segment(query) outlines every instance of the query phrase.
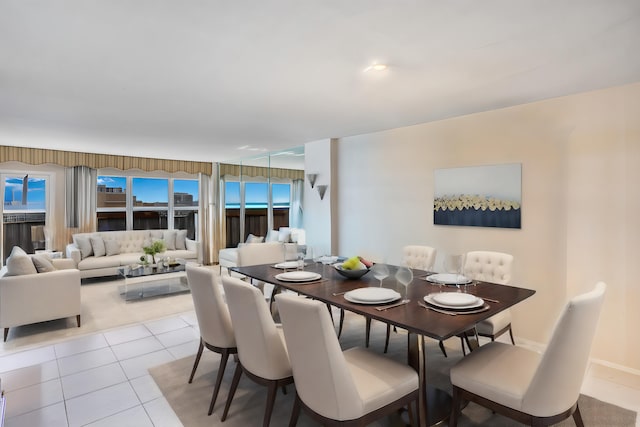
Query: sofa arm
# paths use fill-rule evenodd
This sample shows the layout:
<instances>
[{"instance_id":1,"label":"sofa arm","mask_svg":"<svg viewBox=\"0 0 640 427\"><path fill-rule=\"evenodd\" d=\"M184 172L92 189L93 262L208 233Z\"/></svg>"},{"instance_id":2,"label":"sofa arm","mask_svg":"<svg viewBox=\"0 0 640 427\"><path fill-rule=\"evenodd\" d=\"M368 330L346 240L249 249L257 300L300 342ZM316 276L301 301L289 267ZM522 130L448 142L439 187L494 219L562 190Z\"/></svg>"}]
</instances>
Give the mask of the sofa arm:
<instances>
[{"instance_id":1,"label":"sofa arm","mask_svg":"<svg viewBox=\"0 0 640 427\"><path fill-rule=\"evenodd\" d=\"M201 242L200 242L186 238L185 241L186 248L188 251L192 251L197 253L199 257L201 253Z\"/></svg>"},{"instance_id":2,"label":"sofa arm","mask_svg":"<svg viewBox=\"0 0 640 427\"><path fill-rule=\"evenodd\" d=\"M81 254L79 248L73 243L66 245L66 258L71 259L72 259L77 267L78 264L81 260Z\"/></svg>"}]
</instances>

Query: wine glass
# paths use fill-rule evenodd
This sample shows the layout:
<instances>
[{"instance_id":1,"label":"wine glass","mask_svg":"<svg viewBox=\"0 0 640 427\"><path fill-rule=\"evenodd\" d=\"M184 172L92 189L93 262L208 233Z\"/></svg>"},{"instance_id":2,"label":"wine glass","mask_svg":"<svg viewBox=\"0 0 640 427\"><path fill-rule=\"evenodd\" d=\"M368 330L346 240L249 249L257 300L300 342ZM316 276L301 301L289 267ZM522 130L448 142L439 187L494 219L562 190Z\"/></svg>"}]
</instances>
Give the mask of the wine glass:
<instances>
[{"instance_id":1,"label":"wine glass","mask_svg":"<svg viewBox=\"0 0 640 427\"><path fill-rule=\"evenodd\" d=\"M380 280L380 287L382 287L382 283L385 278L389 276L389 270L387 265L385 264L375 263L371 268L371 270L373 274L376 279Z\"/></svg>"},{"instance_id":2,"label":"wine glass","mask_svg":"<svg viewBox=\"0 0 640 427\"><path fill-rule=\"evenodd\" d=\"M404 286L404 299L407 300L408 290L408 286L413 280L413 273L411 269L407 267L399 267L395 275L396 280Z\"/></svg>"},{"instance_id":3,"label":"wine glass","mask_svg":"<svg viewBox=\"0 0 640 427\"><path fill-rule=\"evenodd\" d=\"M460 283L462 279L463 255L454 255L450 254L445 256L443 264L444 269L446 273L455 274L455 284L460 290Z\"/></svg>"}]
</instances>

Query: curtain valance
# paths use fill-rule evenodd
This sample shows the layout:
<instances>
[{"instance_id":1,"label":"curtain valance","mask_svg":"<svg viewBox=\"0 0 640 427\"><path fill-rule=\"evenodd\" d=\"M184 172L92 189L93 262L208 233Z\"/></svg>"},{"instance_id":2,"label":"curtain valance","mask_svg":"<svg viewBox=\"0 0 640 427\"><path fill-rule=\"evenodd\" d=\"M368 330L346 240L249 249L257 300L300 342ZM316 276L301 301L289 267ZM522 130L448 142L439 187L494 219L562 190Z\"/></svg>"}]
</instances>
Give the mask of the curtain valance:
<instances>
[{"instance_id":1,"label":"curtain valance","mask_svg":"<svg viewBox=\"0 0 640 427\"><path fill-rule=\"evenodd\" d=\"M193 174L202 173L208 175L212 175L212 163L191 161L160 159L114 155L75 152L47 149L7 146L0 146L0 163L14 161L35 165L51 163L65 167L86 166L94 169L109 168L114 168L122 170L137 169L148 171L162 170L170 173L181 172Z\"/></svg>"},{"instance_id":2,"label":"curtain valance","mask_svg":"<svg viewBox=\"0 0 640 427\"><path fill-rule=\"evenodd\" d=\"M302 170L264 167L220 163L219 168L221 177L226 176L233 176L238 177L242 176L257 177L284 178L294 180L304 180L304 171Z\"/></svg>"}]
</instances>

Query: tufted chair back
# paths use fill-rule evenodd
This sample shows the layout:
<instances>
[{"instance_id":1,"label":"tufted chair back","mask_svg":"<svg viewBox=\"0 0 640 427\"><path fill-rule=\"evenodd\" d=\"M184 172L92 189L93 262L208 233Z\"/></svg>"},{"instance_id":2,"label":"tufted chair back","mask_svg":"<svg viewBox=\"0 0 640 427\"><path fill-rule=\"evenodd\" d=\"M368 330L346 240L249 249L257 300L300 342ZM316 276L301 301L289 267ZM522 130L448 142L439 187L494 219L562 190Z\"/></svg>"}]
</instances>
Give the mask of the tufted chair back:
<instances>
[{"instance_id":1,"label":"tufted chair back","mask_svg":"<svg viewBox=\"0 0 640 427\"><path fill-rule=\"evenodd\" d=\"M426 271L432 271L436 257L437 251L436 249L428 246L414 245L408 245L403 248L403 265L414 269L418 269Z\"/></svg>"},{"instance_id":2,"label":"tufted chair back","mask_svg":"<svg viewBox=\"0 0 640 427\"><path fill-rule=\"evenodd\" d=\"M471 251L466 254L464 266L464 275L472 279L501 284L509 284L511 281L513 256L509 254L499 252L483 251Z\"/></svg>"}]
</instances>

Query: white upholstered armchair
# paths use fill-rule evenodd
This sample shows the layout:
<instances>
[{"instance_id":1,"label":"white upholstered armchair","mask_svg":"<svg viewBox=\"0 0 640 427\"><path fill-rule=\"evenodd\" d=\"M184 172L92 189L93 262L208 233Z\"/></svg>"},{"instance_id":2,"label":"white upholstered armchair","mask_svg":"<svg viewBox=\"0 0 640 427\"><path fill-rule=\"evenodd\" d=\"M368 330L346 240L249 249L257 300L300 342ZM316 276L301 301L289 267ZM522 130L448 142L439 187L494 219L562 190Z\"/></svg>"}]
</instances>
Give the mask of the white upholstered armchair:
<instances>
[{"instance_id":1,"label":"white upholstered armchair","mask_svg":"<svg viewBox=\"0 0 640 427\"><path fill-rule=\"evenodd\" d=\"M50 261L56 269L55 271L17 275L11 276L7 275L7 266L3 267L0 273L0 327L4 328L4 341L8 339L9 328L45 321L75 316L78 328L81 326L81 289L80 274L71 259L55 259Z\"/></svg>"}]
</instances>

